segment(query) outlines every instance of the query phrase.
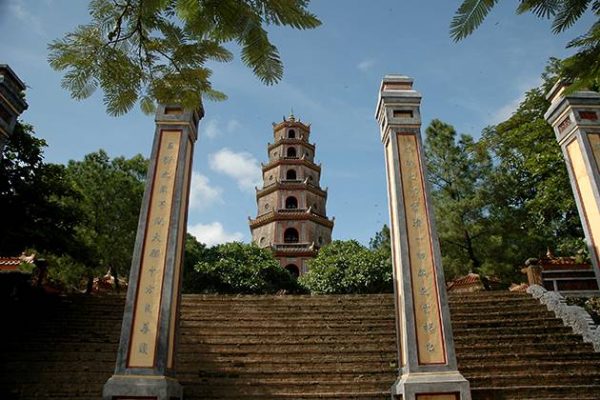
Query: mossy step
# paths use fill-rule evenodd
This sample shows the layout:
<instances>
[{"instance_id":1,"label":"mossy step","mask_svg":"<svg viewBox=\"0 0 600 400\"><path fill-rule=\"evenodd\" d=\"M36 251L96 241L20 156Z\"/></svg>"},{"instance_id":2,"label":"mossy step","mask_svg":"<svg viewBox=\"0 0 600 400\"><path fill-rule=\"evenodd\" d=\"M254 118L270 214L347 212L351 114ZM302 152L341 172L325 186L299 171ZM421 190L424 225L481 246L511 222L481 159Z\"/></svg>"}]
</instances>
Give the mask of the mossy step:
<instances>
[{"instance_id":1,"label":"mossy step","mask_svg":"<svg viewBox=\"0 0 600 400\"><path fill-rule=\"evenodd\" d=\"M382 344L395 346L396 341L395 337L385 336L363 335L348 335L344 336L340 335L334 336L329 335L293 336L281 335L283 336L271 336L267 337L259 336L235 337L210 337L194 335L183 335L179 338L181 343L190 344L203 344L211 346L232 345L240 346L245 345L318 345L322 344L335 345L361 345Z\"/></svg>"},{"instance_id":2,"label":"mossy step","mask_svg":"<svg viewBox=\"0 0 600 400\"><path fill-rule=\"evenodd\" d=\"M362 354L372 352L395 352L395 342L371 343L363 344L359 341L340 344L320 343L322 344L280 344L276 346L268 344L234 344L208 345L201 343L190 343L182 342L180 345L180 351L189 351L201 354L208 353L212 354L217 353L229 354L252 353L256 353L271 354L275 357L282 357L283 354L296 353L316 354L345 353Z\"/></svg>"},{"instance_id":3,"label":"mossy step","mask_svg":"<svg viewBox=\"0 0 600 400\"><path fill-rule=\"evenodd\" d=\"M265 337L286 335L293 336L319 336L324 334L329 335L364 335L369 334L395 337L395 331L393 323L382 325L374 325L356 324L332 327L327 327L323 329L316 329L313 327L297 327L291 331L287 326L277 327L237 327L234 329L231 327L226 327L206 329L206 325L195 321L182 321L179 332L184 335L192 335L222 337L242 337L250 335Z\"/></svg>"}]
</instances>

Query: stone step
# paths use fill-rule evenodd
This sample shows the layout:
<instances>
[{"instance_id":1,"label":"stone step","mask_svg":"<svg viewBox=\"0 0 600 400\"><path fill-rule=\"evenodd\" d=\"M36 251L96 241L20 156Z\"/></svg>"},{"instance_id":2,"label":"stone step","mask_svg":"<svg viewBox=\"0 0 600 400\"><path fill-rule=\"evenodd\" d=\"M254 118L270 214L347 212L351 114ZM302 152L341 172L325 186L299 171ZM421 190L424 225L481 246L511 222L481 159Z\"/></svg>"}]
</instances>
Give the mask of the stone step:
<instances>
[{"instance_id":1,"label":"stone step","mask_svg":"<svg viewBox=\"0 0 600 400\"><path fill-rule=\"evenodd\" d=\"M493 366L497 364L495 363L525 360L529 361L533 360L538 361L559 361L582 360L600 360L600 353L595 353L589 348L583 348L566 351L551 351L526 349L515 352L495 352L485 353L465 351L461 351L457 352L457 360L459 364L467 364L472 365L478 363L485 366Z\"/></svg>"},{"instance_id":2,"label":"stone step","mask_svg":"<svg viewBox=\"0 0 600 400\"><path fill-rule=\"evenodd\" d=\"M469 344L456 343L456 350L462 354L469 353L484 353L492 355L497 354L518 354L524 350L533 353L542 353L546 352L553 353L567 353L576 351L589 352L593 352L593 348L591 344L582 342L568 343L554 343L550 342L544 343L532 343L528 344L526 349L523 349L524 346L520 344L510 343L497 343L483 342L485 343Z\"/></svg>"},{"instance_id":3,"label":"stone step","mask_svg":"<svg viewBox=\"0 0 600 400\"><path fill-rule=\"evenodd\" d=\"M494 343L504 346L507 345L517 345L525 347L529 346L530 344L543 343L550 344L550 343L558 345L580 343L581 341L581 335L558 333L551 332L553 333L539 334L524 334L520 333L502 334L495 335ZM489 342L489 336L473 333L469 335L461 335L455 338L455 343L465 347L470 346L478 346Z\"/></svg>"},{"instance_id":4,"label":"stone step","mask_svg":"<svg viewBox=\"0 0 600 400\"><path fill-rule=\"evenodd\" d=\"M506 318L487 318L478 320L474 319L461 321L452 320L452 326L458 329L465 328L508 328L537 327L543 326L547 328L562 327L563 325L562 320L550 316L546 317L532 317L520 319L521 320Z\"/></svg>"},{"instance_id":5,"label":"stone step","mask_svg":"<svg viewBox=\"0 0 600 400\"><path fill-rule=\"evenodd\" d=\"M213 327L207 330L206 325L193 321L182 321L180 331L181 335L189 335L196 334L200 336L230 337L244 337L250 335L265 337L286 335L291 336L319 336L324 334L329 335L382 335L388 337L395 337L395 331L393 323L382 325L349 324L330 326L323 329L316 329L310 326L302 327L297 327L291 330L287 326L271 327L267 328L259 326L229 327Z\"/></svg>"},{"instance_id":6,"label":"stone step","mask_svg":"<svg viewBox=\"0 0 600 400\"><path fill-rule=\"evenodd\" d=\"M380 379L370 380L357 377L353 379L334 382L319 380L306 380L294 378L287 379L283 378L253 379L231 379L227 378L204 380L199 382L196 378L191 382L183 379L179 381L185 386L186 395L192 398L196 396L225 398L253 396L269 396L273 398L280 398L283 394L288 395L305 396L309 394L317 395L323 393L337 394L339 398L341 393L347 392L356 393L380 393L387 391L389 397L390 384L389 379Z\"/></svg>"},{"instance_id":7,"label":"stone step","mask_svg":"<svg viewBox=\"0 0 600 400\"><path fill-rule=\"evenodd\" d=\"M600 371L600 358L597 360L583 360L579 359L573 360L541 360L527 360L520 358L506 361L500 361L494 365L495 371L505 371L516 372L521 371L533 374L540 372L563 372L567 370L571 373L577 373L593 370ZM473 374L489 372L488 366L480 363L471 363L459 361L459 369L464 375L469 376Z\"/></svg>"},{"instance_id":8,"label":"stone step","mask_svg":"<svg viewBox=\"0 0 600 400\"><path fill-rule=\"evenodd\" d=\"M395 352L395 342L371 343L361 344L360 341L353 342L349 342L342 344L320 343L322 344L292 344L286 343L275 346L268 344L242 344L238 345L234 344L208 345L200 343L188 343L182 342L179 347L181 351L188 351L195 352L199 354L212 354L216 353L229 354L239 354L258 353L269 354L274 357L281 357L285 354L297 353L300 354L321 354L342 353L361 354L373 352Z\"/></svg>"},{"instance_id":9,"label":"stone step","mask_svg":"<svg viewBox=\"0 0 600 400\"><path fill-rule=\"evenodd\" d=\"M598 400L600 387L596 385L564 385L549 384L545 385L528 385L505 387L482 387L472 388L472 400L518 400L533 399L537 400L544 399L569 399L586 400L593 399Z\"/></svg>"},{"instance_id":10,"label":"stone step","mask_svg":"<svg viewBox=\"0 0 600 400\"><path fill-rule=\"evenodd\" d=\"M454 337L477 335L481 335L489 338L498 335L521 334L544 334L550 331L556 333L569 334L573 332L572 328L562 325L558 326L554 326L550 329L546 326L509 326L505 327L501 326L483 327L479 327L459 326L453 325Z\"/></svg>"},{"instance_id":11,"label":"stone step","mask_svg":"<svg viewBox=\"0 0 600 400\"><path fill-rule=\"evenodd\" d=\"M282 345L287 346L300 344L305 345L333 344L340 345L360 345L383 344L387 346L395 346L396 338L388 336L362 335L318 335L302 336L298 335L292 336L243 336L227 337L203 336L192 334L187 335L183 334L180 338L181 344L203 344L209 346L226 346L233 345L237 346L248 345L264 345L268 346L275 345Z\"/></svg>"}]
</instances>

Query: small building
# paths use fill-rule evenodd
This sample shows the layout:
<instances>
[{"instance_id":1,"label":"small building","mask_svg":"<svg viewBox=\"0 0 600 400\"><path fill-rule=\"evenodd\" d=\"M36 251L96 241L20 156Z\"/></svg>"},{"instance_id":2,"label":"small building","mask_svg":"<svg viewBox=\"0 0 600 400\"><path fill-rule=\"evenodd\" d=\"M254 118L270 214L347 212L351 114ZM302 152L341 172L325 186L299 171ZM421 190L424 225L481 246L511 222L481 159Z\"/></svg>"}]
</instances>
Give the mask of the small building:
<instances>
[{"instance_id":1,"label":"small building","mask_svg":"<svg viewBox=\"0 0 600 400\"><path fill-rule=\"evenodd\" d=\"M326 211L327 190L320 188L321 166L314 163L316 146L309 142L310 126L301 122L292 115L278 124L273 124L274 143L268 145L268 164L262 164L263 187L256 190L257 208L257 217L249 221L253 242L263 248L271 248L282 267L288 270L294 277L307 272L307 261L315 257L319 248L331 242L331 238L334 221L328 218Z\"/></svg>"},{"instance_id":2,"label":"small building","mask_svg":"<svg viewBox=\"0 0 600 400\"><path fill-rule=\"evenodd\" d=\"M480 275L472 272L464 276L458 277L446 283L447 292L462 293L469 293L490 290L496 290L500 288L501 283L499 279L494 277L483 277Z\"/></svg>"},{"instance_id":3,"label":"small building","mask_svg":"<svg viewBox=\"0 0 600 400\"><path fill-rule=\"evenodd\" d=\"M588 296L599 295L598 279L590 263L582 262L577 261L576 257L556 257L549 249L544 257L538 258L532 258L527 260L521 272L527 275L529 285L536 284L542 286L548 290L559 292L565 296Z\"/></svg>"},{"instance_id":4,"label":"small building","mask_svg":"<svg viewBox=\"0 0 600 400\"><path fill-rule=\"evenodd\" d=\"M13 132L19 115L28 107L23 94L26 87L25 85L8 65L4 64L0 64L0 154L1 156L5 144L10 136Z\"/></svg>"}]
</instances>

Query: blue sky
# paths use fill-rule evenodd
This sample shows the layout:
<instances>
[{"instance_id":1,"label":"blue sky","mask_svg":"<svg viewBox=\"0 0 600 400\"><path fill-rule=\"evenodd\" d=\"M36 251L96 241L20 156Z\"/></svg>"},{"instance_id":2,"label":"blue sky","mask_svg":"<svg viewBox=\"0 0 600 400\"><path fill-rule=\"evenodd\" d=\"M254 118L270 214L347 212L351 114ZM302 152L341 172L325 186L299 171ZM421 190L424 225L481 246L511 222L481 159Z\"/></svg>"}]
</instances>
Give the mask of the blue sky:
<instances>
[{"instance_id":1,"label":"blue sky","mask_svg":"<svg viewBox=\"0 0 600 400\"><path fill-rule=\"evenodd\" d=\"M311 140L317 144L316 158L323 168L321 185L329 188L328 215L336 217L334 239L356 239L366 244L388 219L383 151L373 114L380 80L386 73L402 73L415 78L415 88L423 94L422 113L425 128L431 119L438 118L454 125L459 132L478 136L485 126L502 121L515 109L526 90L538 85L540 74L550 56L563 57L571 53L563 48L570 39L584 32L591 23L591 16L587 16L564 34L552 35L549 22L527 15L515 16L516 2L504 2L494 9L481 28L463 42L455 43L449 38L448 25L460 1L342 0L313 0L310 8L323 22L323 26L310 32L279 28L270 29L271 40L278 46L285 65L284 79L276 86L263 86L238 59L230 64L214 64L213 86L230 96L226 102L205 104L206 115L200 126L200 138L196 147L189 230L205 243L212 244L230 240L250 240L247 217L256 215L254 185L260 185L260 163L267 160L266 145L272 138L271 122L279 121L293 109L296 117L312 124ZM0 0L0 63L8 63L28 86L27 97L29 108L22 116L23 121L33 124L38 135L47 140L46 161L63 163L102 148L112 156L149 155L154 128L153 118L143 115L137 108L126 116L115 118L106 116L100 93L85 101L74 101L60 86L61 75L47 65L47 43L89 20L86 0Z\"/></svg>"}]
</instances>

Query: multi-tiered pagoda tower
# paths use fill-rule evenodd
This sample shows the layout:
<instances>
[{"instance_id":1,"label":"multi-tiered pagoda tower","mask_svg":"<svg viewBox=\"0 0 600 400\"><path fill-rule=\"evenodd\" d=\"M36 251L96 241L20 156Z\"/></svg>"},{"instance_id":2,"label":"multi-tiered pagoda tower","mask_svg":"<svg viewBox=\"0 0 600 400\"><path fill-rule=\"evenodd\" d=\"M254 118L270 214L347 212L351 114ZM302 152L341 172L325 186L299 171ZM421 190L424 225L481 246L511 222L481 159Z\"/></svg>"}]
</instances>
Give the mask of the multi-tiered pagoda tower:
<instances>
[{"instance_id":1,"label":"multi-tiered pagoda tower","mask_svg":"<svg viewBox=\"0 0 600 400\"><path fill-rule=\"evenodd\" d=\"M269 163L262 164L263 188L257 190L257 202L258 210L256 219L250 219L250 227L253 241L261 247L270 247L282 266L295 276L299 275L307 271L306 261L315 256L319 248L331 242L331 235L334 221L327 218L326 209L327 190L320 187L321 166L314 163L315 145L309 142L310 126L296 120L293 114L288 119L284 118L281 123L273 124L274 144L268 144Z\"/></svg>"}]
</instances>

